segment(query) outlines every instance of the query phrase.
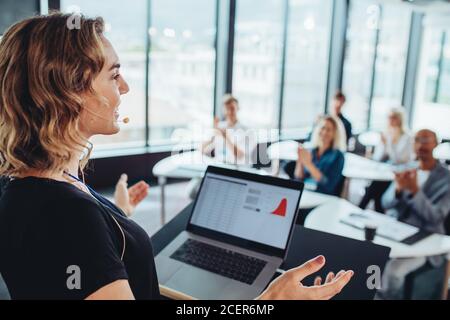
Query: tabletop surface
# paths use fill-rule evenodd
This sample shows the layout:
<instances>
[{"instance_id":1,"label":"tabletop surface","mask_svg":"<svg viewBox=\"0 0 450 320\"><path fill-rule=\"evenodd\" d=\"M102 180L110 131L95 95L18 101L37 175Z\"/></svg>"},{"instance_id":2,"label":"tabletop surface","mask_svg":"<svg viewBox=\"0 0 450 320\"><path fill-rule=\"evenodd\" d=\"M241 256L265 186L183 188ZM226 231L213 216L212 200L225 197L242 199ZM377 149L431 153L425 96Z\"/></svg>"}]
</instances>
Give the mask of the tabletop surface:
<instances>
[{"instance_id":1,"label":"tabletop surface","mask_svg":"<svg viewBox=\"0 0 450 320\"><path fill-rule=\"evenodd\" d=\"M359 209L343 199L339 199L321 206L313 210L306 219L305 223L305 227L338 235L363 241L364 237L363 231L339 222L339 217L349 212L353 212ZM440 254L448 254L450 251L450 236L437 234L433 234L412 245L404 244L380 237L375 237L374 243L391 248L390 258L421 257ZM152 237L152 242L155 256L181 232L185 230L192 208L192 203L191 203L156 233ZM296 225L296 230L300 227ZM294 237L296 231L294 229Z\"/></svg>"},{"instance_id":2,"label":"tabletop surface","mask_svg":"<svg viewBox=\"0 0 450 320\"><path fill-rule=\"evenodd\" d=\"M381 140L381 133L377 131L367 131L358 135L358 141L364 146L369 147L373 147L379 144Z\"/></svg>"},{"instance_id":3,"label":"tabletop surface","mask_svg":"<svg viewBox=\"0 0 450 320\"><path fill-rule=\"evenodd\" d=\"M372 160L352 153L346 152L345 155L345 162L343 171L343 175L348 178L357 179L363 179L381 181L391 181L394 179L394 175L391 169L390 165ZM274 160L277 159L296 161L297 159L297 148L299 143L295 141L283 141L281 142L272 144L267 151L270 159ZM303 144L304 148L309 146Z\"/></svg>"},{"instance_id":4,"label":"tabletop surface","mask_svg":"<svg viewBox=\"0 0 450 320\"><path fill-rule=\"evenodd\" d=\"M350 213L361 212L360 208L343 199L335 199L324 204L316 208L310 212L305 221L305 227L317 230L331 233L360 240L364 240L364 231L342 223L340 219ZM391 240L382 237L376 236L373 243L391 247L391 252L390 257L395 258L420 257L450 253L450 236L437 234L433 234L411 245L409 245Z\"/></svg>"},{"instance_id":5,"label":"tabletop surface","mask_svg":"<svg viewBox=\"0 0 450 320\"><path fill-rule=\"evenodd\" d=\"M160 252L174 239L183 231L185 230L189 220L193 205L192 203L185 207L182 211L166 224L151 237L153 249L154 257ZM302 255L298 252L298 247L291 246L288 251L286 261L290 262L281 266L281 269L288 269L299 265L306 262L297 258ZM292 242L299 242L295 240L299 237L299 234L304 227L296 224L293 231Z\"/></svg>"},{"instance_id":6,"label":"tabletop surface","mask_svg":"<svg viewBox=\"0 0 450 320\"><path fill-rule=\"evenodd\" d=\"M217 162L211 158L203 155L199 152L188 152L171 156L162 160L156 164L153 170L153 175L161 177L190 179L195 178L202 178L208 165L217 165L259 174L267 174L267 172L247 167L238 167L230 165L225 165ZM334 196L314 192L306 189L303 192L300 203L300 208L305 209L310 209L337 198Z\"/></svg>"},{"instance_id":7,"label":"tabletop surface","mask_svg":"<svg viewBox=\"0 0 450 320\"><path fill-rule=\"evenodd\" d=\"M253 167L242 165L226 164L215 160L215 159L205 155L198 151L191 151L189 152L177 153L161 160L154 166L152 171L155 176L160 177L187 179L202 177L208 166L211 165L255 173L262 174L266 174L264 171L252 168Z\"/></svg>"},{"instance_id":8,"label":"tabletop surface","mask_svg":"<svg viewBox=\"0 0 450 320\"><path fill-rule=\"evenodd\" d=\"M160 252L174 239L183 231L185 230L192 210L192 202L170 221L151 237L154 257ZM309 221L310 226L301 227L299 224L294 227L291 244L288 250L285 262L280 268L286 270L297 266L305 262L305 258L302 252L299 248L305 240L301 240L304 233L305 227L314 230L312 221ZM424 243L418 243L410 248L408 252L423 253L424 256L431 253L427 250L431 246L436 246L445 247L447 251L450 251L450 237L433 235L431 239L423 239ZM377 239L373 242L386 246L391 247L391 257L393 258L402 256L399 253L408 251L406 248L402 249L399 248L400 244L390 242ZM350 266L353 260L344 260L352 258L344 258L350 254L348 248L339 248L340 253L338 256L340 262ZM355 234L355 230L340 233L343 231L339 229L337 233L323 230L318 230L344 236L351 239L360 240L359 235ZM337 212L330 211L335 205L339 206L338 210L348 209L344 203L339 204L339 200L336 200L336 204L324 205L328 214ZM368 252L368 256L360 258L364 260L369 265L371 264L372 254ZM364 252L360 252L359 255L364 255ZM346 255L341 259L341 254ZM367 279L363 278L364 284ZM320 216L317 215L313 220ZM317 247L320 248L320 242ZM352 298L357 300L357 297Z\"/></svg>"}]
</instances>

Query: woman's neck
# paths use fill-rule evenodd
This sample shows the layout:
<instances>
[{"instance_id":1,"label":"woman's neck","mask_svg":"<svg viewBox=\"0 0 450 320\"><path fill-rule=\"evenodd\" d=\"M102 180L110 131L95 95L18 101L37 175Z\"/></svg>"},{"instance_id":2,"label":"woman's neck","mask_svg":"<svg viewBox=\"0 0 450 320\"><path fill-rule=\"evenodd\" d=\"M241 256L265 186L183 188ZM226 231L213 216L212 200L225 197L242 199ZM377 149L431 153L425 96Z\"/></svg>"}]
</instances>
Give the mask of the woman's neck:
<instances>
[{"instance_id":1,"label":"woman's neck","mask_svg":"<svg viewBox=\"0 0 450 320\"><path fill-rule=\"evenodd\" d=\"M393 139L397 139L401 136L402 132L401 128L397 127L390 127L388 130L390 134Z\"/></svg>"},{"instance_id":2,"label":"woman's neck","mask_svg":"<svg viewBox=\"0 0 450 320\"><path fill-rule=\"evenodd\" d=\"M77 155L77 157L72 157L73 161L72 159L67 165L64 170L64 173L69 174L73 176L78 177L79 169L80 169L79 164L79 160L81 155Z\"/></svg>"},{"instance_id":3,"label":"woman's neck","mask_svg":"<svg viewBox=\"0 0 450 320\"><path fill-rule=\"evenodd\" d=\"M326 152L330 147L331 149L331 144L329 143L327 144L320 144L318 148L318 154L319 156Z\"/></svg>"},{"instance_id":4,"label":"woman's neck","mask_svg":"<svg viewBox=\"0 0 450 320\"><path fill-rule=\"evenodd\" d=\"M31 169L25 171L17 177L22 178L31 176L43 178L47 178L60 181L67 181L66 173L67 173L76 177L78 176L79 168L79 160L81 156L81 153L74 153L72 156L70 161L65 165L61 171L47 171L43 170Z\"/></svg>"}]
</instances>

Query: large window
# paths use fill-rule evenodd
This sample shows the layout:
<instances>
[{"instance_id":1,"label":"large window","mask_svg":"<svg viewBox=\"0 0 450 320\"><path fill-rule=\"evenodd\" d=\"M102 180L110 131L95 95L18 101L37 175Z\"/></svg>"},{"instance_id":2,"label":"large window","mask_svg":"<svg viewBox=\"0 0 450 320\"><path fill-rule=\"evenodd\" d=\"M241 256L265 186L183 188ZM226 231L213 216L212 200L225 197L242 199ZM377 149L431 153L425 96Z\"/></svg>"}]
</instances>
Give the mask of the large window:
<instances>
[{"instance_id":1,"label":"large window","mask_svg":"<svg viewBox=\"0 0 450 320\"><path fill-rule=\"evenodd\" d=\"M442 137L446 138L450 137L450 128L448 124L450 116L450 95L449 91L450 85L450 23L449 15L445 16L431 14L426 16L423 23L424 27L422 41L422 49L420 55L420 66L417 79L417 86L413 122L415 128L427 127L437 131Z\"/></svg>"},{"instance_id":2,"label":"large window","mask_svg":"<svg viewBox=\"0 0 450 320\"><path fill-rule=\"evenodd\" d=\"M427 77L426 98L429 102L445 104L450 104L450 93L448 89L450 86L450 29L444 29L438 28L429 32L431 47L429 52L429 56L427 70Z\"/></svg>"},{"instance_id":3,"label":"large window","mask_svg":"<svg viewBox=\"0 0 450 320\"><path fill-rule=\"evenodd\" d=\"M121 73L130 86L130 92L122 97L122 101L119 111L122 117L126 116L130 118L130 123L121 125L121 130L118 134L111 136L95 136L92 140L95 146L106 148L118 147L123 145L130 146L145 146L145 75L146 56L145 52L146 34L146 13L147 9L146 0L134 0L132 5L124 6L122 0L100 0L96 1L84 0L61 0L61 8L63 12L75 12L79 10L84 14L91 17L100 16L104 18L106 25L106 37L110 40L118 55L122 66Z\"/></svg>"},{"instance_id":4,"label":"large window","mask_svg":"<svg viewBox=\"0 0 450 320\"><path fill-rule=\"evenodd\" d=\"M233 93L240 101L240 119L247 127L258 128L277 128L281 73L281 66L283 37L284 1L276 0L237 0L235 32L234 62L233 69Z\"/></svg>"},{"instance_id":5,"label":"large window","mask_svg":"<svg viewBox=\"0 0 450 320\"><path fill-rule=\"evenodd\" d=\"M185 1L181 0L135 0L132 5L125 6L122 0L107 1L71 0L61 0L61 10L70 11L78 10L89 16L102 16L106 22L106 35L114 46L121 60L123 74L130 86L130 92L122 98L120 113L132 119L129 124L123 125L120 133L113 136L99 136L93 138L94 144L107 148L116 148L126 142L128 146L145 146L146 120L149 124L149 144L170 144L174 130L188 129L191 133L198 126L211 126L214 103L215 29L216 1L200 0ZM150 36L149 70L146 71L146 38ZM145 117L146 97L147 91L149 95L148 104L148 121ZM147 31L147 15L150 9L150 27ZM145 86L148 75L149 87Z\"/></svg>"},{"instance_id":6,"label":"large window","mask_svg":"<svg viewBox=\"0 0 450 320\"><path fill-rule=\"evenodd\" d=\"M259 129L272 128L281 129L281 138L301 138L310 128L317 116L325 111L327 95L331 95L339 82L348 99L343 111L352 123L355 134L369 129L384 130L388 108L402 104L403 96L408 108L416 108L413 119L422 123L431 115L430 108L449 111L450 91L445 89L450 86L450 29L447 16L439 19L444 25L429 24L421 27L423 32L411 33L411 15L416 7L408 4L374 0L348 0L348 7L343 2L332 0L186 0L135 0L131 6L120 0L61 0L61 9L66 12L73 4L89 16L102 15L106 21L106 35L112 42L121 59L123 75L130 84L131 91L125 95L120 109L122 116L129 116L131 120L118 135L95 137L94 142L105 148L128 146L168 145L179 142L180 137L185 138L184 142L201 139L204 129L212 126L214 111L221 113L221 106L216 105L225 88L230 89L240 102L240 119L247 127ZM408 89L417 83L414 94L405 91L405 71L417 73L416 78L407 82ZM413 51L408 52L410 38L415 49L421 42L421 51L417 58ZM343 66L339 64L342 45L344 49ZM230 42L228 31L234 29L234 39ZM415 15L413 28L419 28ZM414 69L418 58L421 65ZM234 25L227 25L227 21L234 21ZM345 35L345 43L338 43ZM413 61L407 67L408 57ZM336 79L342 73L342 79Z\"/></svg>"},{"instance_id":7,"label":"large window","mask_svg":"<svg viewBox=\"0 0 450 320\"><path fill-rule=\"evenodd\" d=\"M10 26L16 22L28 17L32 16L36 13L38 9L36 0L24 0L20 1L10 0L2 0L0 3L0 40L2 35Z\"/></svg>"},{"instance_id":8,"label":"large window","mask_svg":"<svg viewBox=\"0 0 450 320\"><path fill-rule=\"evenodd\" d=\"M282 127L284 136L296 136L304 129L308 130L316 119L317 115L324 112L326 101L326 91L328 71L329 46L330 40L333 0L289 0L289 18L287 39L284 92L283 101Z\"/></svg>"},{"instance_id":9,"label":"large window","mask_svg":"<svg viewBox=\"0 0 450 320\"><path fill-rule=\"evenodd\" d=\"M366 129L370 102L370 95L372 79L372 73L376 43L377 29L379 25L380 7L367 1L353 1L350 2L349 17L347 30L343 80L343 90L347 97L347 102L344 111L352 123L354 131L360 131Z\"/></svg>"},{"instance_id":10,"label":"large window","mask_svg":"<svg viewBox=\"0 0 450 320\"><path fill-rule=\"evenodd\" d=\"M408 46L411 13L409 9L403 6L384 6L382 9L379 37L379 41L377 47L377 55L376 59L372 102L370 114L370 128L381 130L385 128L387 121L388 108L400 106L402 102L402 98Z\"/></svg>"},{"instance_id":11,"label":"large window","mask_svg":"<svg viewBox=\"0 0 450 320\"><path fill-rule=\"evenodd\" d=\"M449 91L450 85L450 29L445 31L443 36L443 40L441 60L440 67L441 72L440 73L437 98L437 102L445 104L450 105L450 89Z\"/></svg>"},{"instance_id":12,"label":"large window","mask_svg":"<svg viewBox=\"0 0 450 320\"><path fill-rule=\"evenodd\" d=\"M211 127L213 122L215 65L216 9L216 0L151 0L151 25L149 32L151 39L150 64L149 75L150 79L149 90L150 99L149 107L150 141L153 145L170 142L175 130L186 129L189 133L198 132L197 128L204 127Z\"/></svg>"},{"instance_id":13,"label":"large window","mask_svg":"<svg viewBox=\"0 0 450 320\"><path fill-rule=\"evenodd\" d=\"M438 80L440 72L440 68L439 68L442 55L442 39L445 35L445 31L440 28L427 28L424 38L427 44L428 44L428 48L423 50L424 54L426 54L426 73L425 71L426 78L425 97L426 101L431 102L437 102L438 92Z\"/></svg>"},{"instance_id":14,"label":"large window","mask_svg":"<svg viewBox=\"0 0 450 320\"><path fill-rule=\"evenodd\" d=\"M347 95L348 101L345 112L349 117L356 132L365 130L369 127L376 129L383 129L386 123L386 112L392 106L401 106L409 35L411 11L407 6L400 4L389 4L385 3L379 4L375 1L353 0L350 4L350 9L347 33L346 54L344 64L343 89Z\"/></svg>"}]
</instances>

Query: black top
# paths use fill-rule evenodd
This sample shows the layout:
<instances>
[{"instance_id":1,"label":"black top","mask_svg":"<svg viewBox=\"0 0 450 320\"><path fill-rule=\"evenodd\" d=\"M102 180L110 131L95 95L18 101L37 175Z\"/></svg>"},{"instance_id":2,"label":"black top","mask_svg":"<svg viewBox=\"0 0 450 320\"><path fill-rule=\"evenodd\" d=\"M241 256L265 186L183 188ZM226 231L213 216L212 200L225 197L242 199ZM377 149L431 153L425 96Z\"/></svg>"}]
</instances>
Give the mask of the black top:
<instances>
[{"instance_id":1,"label":"black top","mask_svg":"<svg viewBox=\"0 0 450 320\"><path fill-rule=\"evenodd\" d=\"M342 122L343 123L346 134L346 139L348 144L349 139L352 137L352 126L350 122L347 118L344 117L342 113L341 112L338 116Z\"/></svg>"},{"instance_id":2,"label":"black top","mask_svg":"<svg viewBox=\"0 0 450 320\"><path fill-rule=\"evenodd\" d=\"M119 279L128 279L132 291L136 299L159 299L159 289L150 239L145 231L129 218L117 207L106 199L94 192L94 198L69 183L43 178L28 177L10 181L4 189L0 202L0 272L3 276L13 299L83 299L102 287ZM125 251L122 262L121 257L124 244L122 233L116 222L118 222L125 235ZM81 289L73 288L79 273Z\"/></svg>"}]
</instances>

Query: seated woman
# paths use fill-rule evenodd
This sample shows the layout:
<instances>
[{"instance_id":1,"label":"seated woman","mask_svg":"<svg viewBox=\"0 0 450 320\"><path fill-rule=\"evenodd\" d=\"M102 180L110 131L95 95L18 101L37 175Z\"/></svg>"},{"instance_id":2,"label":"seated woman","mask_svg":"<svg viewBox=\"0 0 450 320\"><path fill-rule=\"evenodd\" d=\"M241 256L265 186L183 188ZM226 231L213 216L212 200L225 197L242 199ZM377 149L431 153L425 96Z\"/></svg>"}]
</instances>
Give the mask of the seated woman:
<instances>
[{"instance_id":1,"label":"seated woman","mask_svg":"<svg viewBox=\"0 0 450 320\"><path fill-rule=\"evenodd\" d=\"M340 121L333 116L328 115L321 118L313 133L312 138L313 149L310 151L300 146L298 149L298 158L296 162L293 161L286 164L284 168L285 172L293 179L299 179L303 181L307 184L313 184L316 188L317 192L338 196L341 192L343 179L342 173L344 165L345 137L345 132Z\"/></svg>"},{"instance_id":2,"label":"seated woman","mask_svg":"<svg viewBox=\"0 0 450 320\"><path fill-rule=\"evenodd\" d=\"M414 159L413 145L412 138L405 127L404 122L404 112L402 107L394 107L389 112L386 131L381 134L381 140L378 146L376 146L373 158L375 161L388 162L394 165L406 164ZM368 204L373 199L375 203L375 210L379 212L383 212L383 208L381 202L381 198L384 192L388 189L390 182L388 181L374 181L366 188L366 192L359 205L364 210Z\"/></svg>"}]
</instances>

